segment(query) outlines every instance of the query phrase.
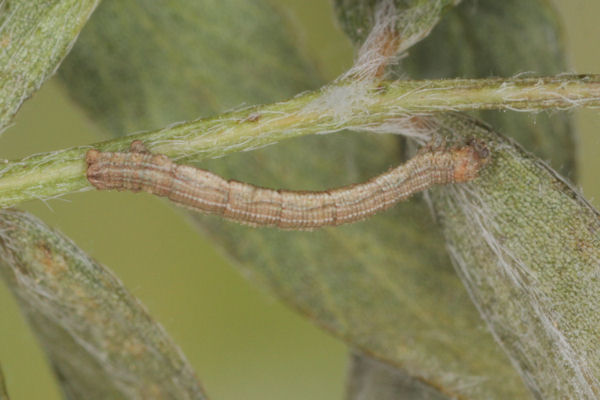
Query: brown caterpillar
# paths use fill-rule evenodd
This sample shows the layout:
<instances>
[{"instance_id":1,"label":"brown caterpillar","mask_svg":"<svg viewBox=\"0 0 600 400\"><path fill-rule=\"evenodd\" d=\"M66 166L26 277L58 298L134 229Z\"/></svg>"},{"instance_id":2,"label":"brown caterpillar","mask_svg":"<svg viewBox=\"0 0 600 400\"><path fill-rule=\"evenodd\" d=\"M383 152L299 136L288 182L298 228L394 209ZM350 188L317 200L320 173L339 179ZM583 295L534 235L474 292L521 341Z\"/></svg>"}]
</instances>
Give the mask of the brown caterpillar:
<instances>
[{"instance_id":1,"label":"brown caterpillar","mask_svg":"<svg viewBox=\"0 0 600 400\"><path fill-rule=\"evenodd\" d=\"M467 145L457 148L423 149L407 162L365 182L324 191L302 191L274 190L255 186L233 180L226 180L208 171L190 166L174 164L166 155L148 153L141 141L132 141L130 153L90 151L86 153L87 178L92 185L101 190L108 189L142 191L166 197L178 204L205 213L216 214L233 221L254 226L273 226L283 229L308 230L326 226L335 226L362 220L434 185L465 182L476 178L480 169L488 162L490 154L488 148L481 141L471 140Z\"/></svg>"}]
</instances>

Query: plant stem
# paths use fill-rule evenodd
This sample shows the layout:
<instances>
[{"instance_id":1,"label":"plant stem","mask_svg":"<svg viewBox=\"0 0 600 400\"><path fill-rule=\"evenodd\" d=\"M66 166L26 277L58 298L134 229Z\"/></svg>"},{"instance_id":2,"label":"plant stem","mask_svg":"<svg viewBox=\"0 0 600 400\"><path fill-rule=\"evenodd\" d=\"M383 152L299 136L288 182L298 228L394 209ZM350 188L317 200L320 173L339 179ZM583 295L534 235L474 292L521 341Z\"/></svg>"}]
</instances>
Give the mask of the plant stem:
<instances>
[{"instance_id":1,"label":"plant stem","mask_svg":"<svg viewBox=\"0 0 600 400\"><path fill-rule=\"evenodd\" d=\"M246 151L272 144L284 139L310 134L362 128L379 124L400 117L437 112L494 109L533 111L548 109L564 109L586 106L600 106L600 75L560 75L555 77L540 78L427 80L423 81L338 81L317 91L305 93L285 102L253 107L168 127L160 130L137 134L107 141L98 144L31 156L18 161L8 162L0 172L0 207L8 207L27 200L53 197L90 188L85 176L85 154L88 149L94 148L104 151L125 151L133 140L141 139L149 150L183 161L189 161L217 157L240 151Z\"/></svg>"}]
</instances>

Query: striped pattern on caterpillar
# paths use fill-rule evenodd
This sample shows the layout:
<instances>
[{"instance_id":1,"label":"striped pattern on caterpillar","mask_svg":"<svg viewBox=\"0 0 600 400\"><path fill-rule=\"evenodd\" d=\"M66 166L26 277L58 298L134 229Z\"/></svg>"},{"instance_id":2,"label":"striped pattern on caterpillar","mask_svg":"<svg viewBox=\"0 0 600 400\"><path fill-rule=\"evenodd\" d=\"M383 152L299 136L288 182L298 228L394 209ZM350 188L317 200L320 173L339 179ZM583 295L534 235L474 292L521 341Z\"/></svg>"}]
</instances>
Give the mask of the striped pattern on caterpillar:
<instances>
[{"instance_id":1,"label":"striped pattern on caterpillar","mask_svg":"<svg viewBox=\"0 0 600 400\"><path fill-rule=\"evenodd\" d=\"M86 153L87 178L92 185L101 190L142 191L165 197L178 204L204 213L215 214L236 222L253 226L269 226L292 230L310 230L326 226L334 226L363 220L415 194L436 185L465 182L476 178L480 169L489 162L490 152L482 141L471 140L463 147L433 149L427 146L405 163L365 182L323 191L297 191L268 189L233 180L226 180L208 171L190 166L176 164L165 155L148 153L141 141L133 141L130 152L103 152L93 149Z\"/></svg>"}]
</instances>

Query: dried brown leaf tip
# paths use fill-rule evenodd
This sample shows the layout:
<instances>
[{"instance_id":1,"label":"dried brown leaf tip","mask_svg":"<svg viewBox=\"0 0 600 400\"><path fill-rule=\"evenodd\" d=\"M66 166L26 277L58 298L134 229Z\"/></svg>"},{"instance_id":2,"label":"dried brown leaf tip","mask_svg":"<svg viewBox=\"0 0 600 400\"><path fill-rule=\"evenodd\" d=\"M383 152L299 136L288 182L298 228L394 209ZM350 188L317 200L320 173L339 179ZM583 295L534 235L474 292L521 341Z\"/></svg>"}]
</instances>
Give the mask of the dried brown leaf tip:
<instances>
[{"instance_id":1,"label":"dried brown leaf tip","mask_svg":"<svg viewBox=\"0 0 600 400\"><path fill-rule=\"evenodd\" d=\"M435 185L465 182L476 178L479 171L489 158L489 150L482 141L472 139L466 146L455 148L447 148L444 143L436 149L429 145L407 162L365 182L323 191L299 191L267 189L232 180L226 180L208 171L189 166L175 164L165 155L149 153L140 141L134 141L128 153L88 151L86 158L88 164L87 177L90 183L99 189L142 191L166 197L178 204L204 213L215 214L236 222L253 226L274 226L282 229L307 230L359 221L367 218Z\"/></svg>"}]
</instances>

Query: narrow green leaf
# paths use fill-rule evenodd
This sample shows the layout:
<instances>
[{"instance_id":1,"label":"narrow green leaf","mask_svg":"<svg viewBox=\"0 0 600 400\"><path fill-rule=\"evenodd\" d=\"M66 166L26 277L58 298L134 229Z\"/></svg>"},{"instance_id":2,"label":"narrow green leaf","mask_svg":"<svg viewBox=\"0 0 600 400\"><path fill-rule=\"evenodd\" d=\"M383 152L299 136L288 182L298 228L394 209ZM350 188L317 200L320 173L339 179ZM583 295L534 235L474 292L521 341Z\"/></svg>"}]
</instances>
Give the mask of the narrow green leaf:
<instances>
[{"instance_id":1,"label":"narrow green leaf","mask_svg":"<svg viewBox=\"0 0 600 400\"><path fill-rule=\"evenodd\" d=\"M84 24L100 0L33 0L27 1L5 0L0 3L0 131L6 128L23 102L33 94L47 78L52 75L71 48Z\"/></svg>"},{"instance_id":2,"label":"narrow green leaf","mask_svg":"<svg viewBox=\"0 0 600 400\"><path fill-rule=\"evenodd\" d=\"M29 214L12 210L0 210L0 274L14 294L23 312L41 343L59 380L66 397L72 399L205 399L202 389L190 365L159 324L152 319L144 308L107 269L90 258L66 238Z\"/></svg>"},{"instance_id":3,"label":"narrow green leaf","mask_svg":"<svg viewBox=\"0 0 600 400\"><path fill-rule=\"evenodd\" d=\"M505 265L488 253L486 259L481 248L483 231L468 231L464 218L450 218L446 223L446 236L450 243L460 242L462 248L453 250L462 278L498 339L519 368L522 376L536 395L542 398L578 397L587 399L598 375L597 359L561 359L560 351L573 344L560 335L575 335L582 328L574 320L585 317L584 310L579 308L579 315L560 316L570 322L561 324L558 334L549 322L556 318L539 304L527 300L538 296L534 276L525 279L532 284L525 287L512 287L503 274L510 274ZM510 76L519 73L551 74L565 71L567 66L558 18L551 4L544 0L525 1L511 0L500 2L494 0L466 1L450 12L428 40L412 48L411 57L403 66L415 78ZM480 117L491 123L495 128L514 137L526 148L546 160L562 174L573 178L575 174L575 150L572 122L566 113L542 114L535 115L486 111L479 113ZM563 247L550 246L550 238L541 239L530 233L533 226L543 226L542 231L551 229L546 218L560 218L556 208L535 207L535 215L527 215L527 229L513 223L517 220L524 220L527 209L511 201L512 216L506 213L507 204L496 203L488 210L511 220L499 230L510 228L528 248L531 256L557 251ZM498 196L502 188L512 195L515 182L532 184L529 174L512 175L514 181L502 181L503 185L496 185L485 196ZM588 299L584 289L568 298L555 293L545 304L562 303L566 309ZM530 205L537 195L547 190L533 185L530 193L514 193L517 198ZM523 162L518 172L525 171L532 160L522 161L517 151L510 155L512 168ZM584 388L573 378L591 362L592 375L585 378ZM572 357L576 358L587 351L584 347L585 335L581 335L578 348L573 350ZM536 270L543 271L546 259L535 260ZM550 179L546 170L538 168L537 174L546 174L546 182ZM554 240L564 234L557 226ZM560 269L567 271L572 264L562 263ZM543 285L550 286L559 283L546 280ZM593 341L587 343L588 349L597 347ZM451 198L453 205L464 200ZM493 317L494 312L502 313L502 317ZM577 273L575 267L565 274ZM506 258L512 250L503 250ZM562 282L567 287L573 282Z\"/></svg>"},{"instance_id":4,"label":"narrow green leaf","mask_svg":"<svg viewBox=\"0 0 600 400\"><path fill-rule=\"evenodd\" d=\"M486 321L537 398L563 398L596 399L600 394L600 353L598 345L598 332L600 328L600 268L600 214L548 166L480 123L457 115L439 117L443 133L450 142L467 138L481 138L487 143L492 155L492 162L472 184L434 190L433 203L440 218L451 255L463 280Z\"/></svg>"}]
</instances>

